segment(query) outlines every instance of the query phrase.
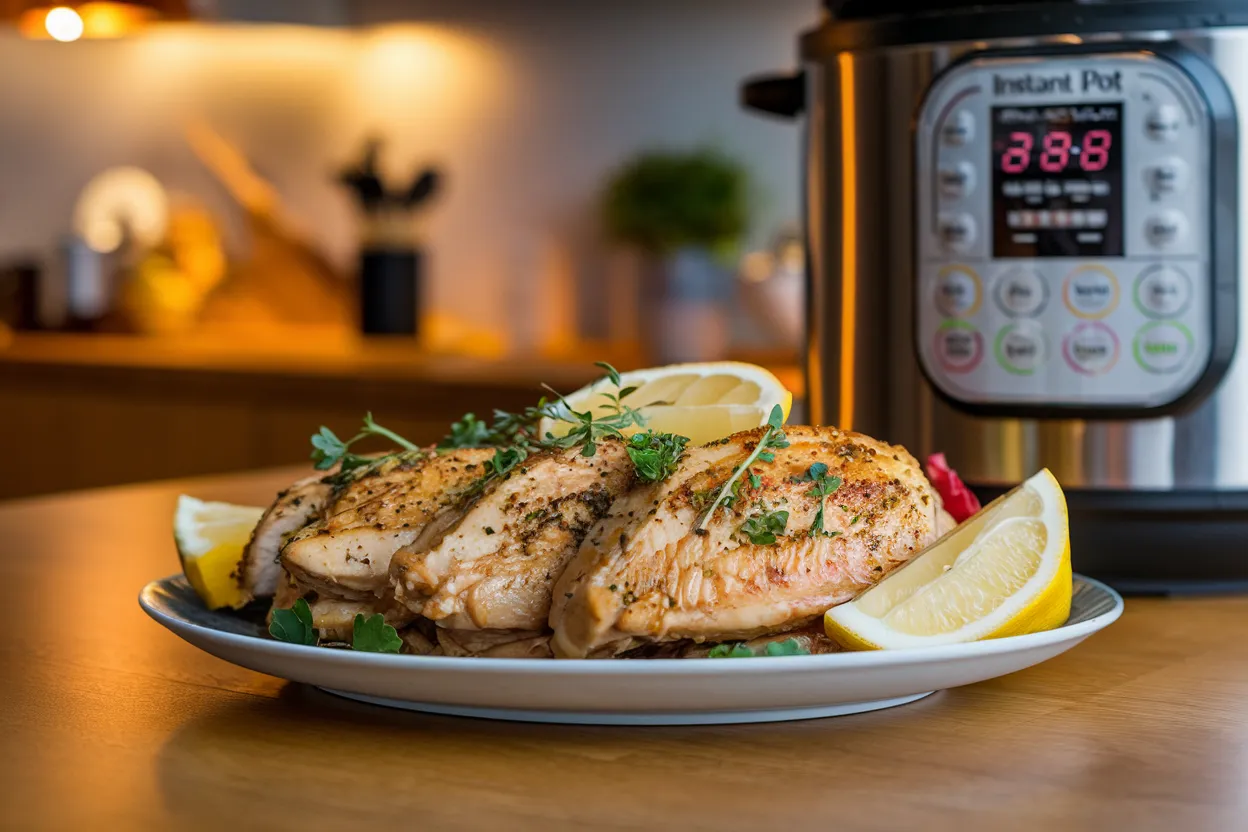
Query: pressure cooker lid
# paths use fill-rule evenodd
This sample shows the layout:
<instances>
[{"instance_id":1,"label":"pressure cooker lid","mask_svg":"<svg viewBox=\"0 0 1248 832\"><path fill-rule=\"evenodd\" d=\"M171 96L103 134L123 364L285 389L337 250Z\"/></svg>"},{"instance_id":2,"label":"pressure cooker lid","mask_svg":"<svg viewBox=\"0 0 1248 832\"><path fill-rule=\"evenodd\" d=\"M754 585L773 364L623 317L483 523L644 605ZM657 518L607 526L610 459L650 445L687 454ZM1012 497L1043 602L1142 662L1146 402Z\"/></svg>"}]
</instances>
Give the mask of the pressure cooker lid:
<instances>
[{"instance_id":1,"label":"pressure cooker lid","mask_svg":"<svg viewBox=\"0 0 1248 832\"><path fill-rule=\"evenodd\" d=\"M803 55L813 59L848 50L961 41L985 41L1067 34L1077 35L1114 32L1188 31L1248 25L1248 4L1242 0L823 0L830 14L819 28L803 35Z\"/></svg>"}]
</instances>

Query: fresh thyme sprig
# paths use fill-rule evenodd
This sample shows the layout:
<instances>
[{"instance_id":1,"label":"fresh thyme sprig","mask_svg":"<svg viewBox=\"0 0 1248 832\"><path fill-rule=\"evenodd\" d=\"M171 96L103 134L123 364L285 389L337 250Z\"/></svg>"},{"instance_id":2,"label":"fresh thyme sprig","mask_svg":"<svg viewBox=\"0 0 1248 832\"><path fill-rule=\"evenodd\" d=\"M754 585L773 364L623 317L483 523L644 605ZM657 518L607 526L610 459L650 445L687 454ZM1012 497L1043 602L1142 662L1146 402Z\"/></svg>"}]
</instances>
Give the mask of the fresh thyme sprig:
<instances>
[{"instance_id":1,"label":"fresh thyme sprig","mask_svg":"<svg viewBox=\"0 0 1248 832\"><path fill-rule=\"evenodd\" d=\"M558 398L548 408L548 412L543 414L554 420L571 423L573 427L562 437L545 436L538 441L544 447L572 448L580 446L583 457L594 457L597 447L597 441L608 436L624 437L623 431L633 426L645 427L646 419L639 411L622 403L624 398L636 391L637 387L623 387L620 373L607 362L595 362L595 365L605 370L607 374L606 378L615 386L617 392L601 394L607 403L605 413L596 417L592 411L579 412L572 409L566 398L548 386L543 386Z\"/></svg>"},{"instance_id":2,"label":"fresh thyme sprig","mask_svg":"<svg viewBox=\"0 0 1248 832\"><path fill-rule=\"evenodd\" d=\"M798 482L813 482L811 493L819 498L819 505L816 515L808 532L810 537L824 536L829 537L839 535L840 531L833 531L829 532L825 530L825 509L826 497L835 492L842 484L842 479L838 476L828 476L828 468L826 464L817 462L811 465L806 474L802 477L798 478Z\"/></svg>"},{"instance_id":3,"label":"fresh thyme sprig","mask_svg":"<svg viewBox=\"0 0 1248 832\"><path fill-rule=\"evenodd\" d=\"M695 525L695 532L704 533L707 525L720 505L731 497L735 498L739 477L756 461L770 462L774 460L774 450L788 447L789 443L783 431L783 413L780 405L775 405L770 413L767 424L767 428L751 453L741 464L735 467L733 473L720 489L715 499L704 512Z\"/></svg>"},{"instance_id":4,"label":"fresh thyme sprig","mask_svg":"<svg viewBox=\"0 0 1248 832\"><path fill-rule=\"evenodd\" d=\"M364 419L362 429L353 437L345 442L338 437L327 426L322 426L318 432L311 437L312 451L311 457L316 470L328 470L339 464L343 473L375 462L377 458L356 454L349 451L350 447L359 441L371 436L379 436L388 439L408 451L419 451L418 446L392 431L376 423L369 412Z\"/></svg>"}]
</instances>

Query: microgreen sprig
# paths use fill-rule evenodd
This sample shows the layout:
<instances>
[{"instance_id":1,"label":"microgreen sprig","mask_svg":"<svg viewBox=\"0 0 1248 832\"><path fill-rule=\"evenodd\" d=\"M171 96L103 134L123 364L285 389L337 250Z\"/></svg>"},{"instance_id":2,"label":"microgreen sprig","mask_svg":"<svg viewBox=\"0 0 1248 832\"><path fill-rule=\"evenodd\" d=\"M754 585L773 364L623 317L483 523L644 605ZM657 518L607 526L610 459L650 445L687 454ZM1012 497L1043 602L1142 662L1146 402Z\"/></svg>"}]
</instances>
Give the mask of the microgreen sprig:
<instances>
[{"instance_id":1,"label":"microgreen sprig","mask_svg":"<svg viewBox=\"0 0 1248 832\"><path fill-rule=\"evenodd\" d=\"M775 657L805 655L809 655L809 650L802 646L801 642L795 638L790 638L780 642L771 642L767 644L761 653L756 653L742 642L716 644L708 653L708 658L734 658Z\"/></svg>"},{"instance_id":2,"label":"microgreen sprig","mask_svg":"<svg viewBox=\"0 0 1248 832\"><path fill-rule=\"evenodd\" d=\"M810 537L824 536L831 537L838 535L839 531L825 531L825 509L826 497L838 490L844 480L838 476L828 476L828 468L826 464L817 462L811 465L806 474L798 479L799 482L809 482L814 484L810 492L819 498L819 505L816 515L808 532Z\"/></svg>"},{"instance_id":3,"label":"microgreen sprig","mask_svg":"<svg viewBox=\"0 0 1248 832\"><path fill-rule=\"evenodd\" d=\"M756 461L769 462L774 460L774 450L788 447L789 443L782 429L784 416L780 405L775 405L770 413L767 423L767 428L751 453L741 464L735 467L732 474L719 491L715 499L704 512L695 525L695 532L704 532L707 525L720 505L725 503L730 497L734 499L737 493L739 477Z\"/></svg>"},{"instance_id":4,"label":"microgreen sprig","mask_svg":"<svg viewBox=\"0 0 1248 832\"><path fill-rule=\"evenodd\" d=\"M311 457L316 470L328 470L341 463L341 471L345 472L375 462L376 458L352 453L349 449L356 443L370 436L379 436L388 439L408 451L419 451L418 446L392 431L376 423L371 413L367 413L364 419L362 428L355 436L344 442L326 426L321 426L320 430L311 437L312 451Z\"/></svg>"}]
</instances>

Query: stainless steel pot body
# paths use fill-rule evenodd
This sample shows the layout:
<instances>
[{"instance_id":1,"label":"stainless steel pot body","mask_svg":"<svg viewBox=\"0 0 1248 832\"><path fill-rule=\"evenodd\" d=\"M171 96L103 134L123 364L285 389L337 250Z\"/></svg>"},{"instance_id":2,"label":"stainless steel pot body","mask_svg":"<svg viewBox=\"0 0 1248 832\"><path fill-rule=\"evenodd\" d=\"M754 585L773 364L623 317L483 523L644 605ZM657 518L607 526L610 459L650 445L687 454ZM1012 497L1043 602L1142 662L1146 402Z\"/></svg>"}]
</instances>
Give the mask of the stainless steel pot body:
<instances>
[{"instance_id":1,"label":"stainless steel pot body","mask_svg":"<svg viewBox=\"0 0 1248 832\"><path fill-rule=\"evenodd\" d=\"M1240 121L1248 117L1248 27L1204 30L1144 31L880 47L837 51L806 49L804 108L807 116L806 208L810 274L807 354L810 416L815 423L836 424L905 445L919 455L943 450L970 483L987 486L1012 484L1047 466L1071 492L1187 492L1212 496L1215 509L1221 494L1248 494L1248 341L1241 333L1214 385L1181 407L1161 415L1146 409L1072 418L1059 409L1032 408L1020 415L983 414L942 396L923 369L916 335L916 292L922 292L916 264L923 252L915 218L921 172L916 169L916 128L928 91L951 66L989 50L1057 50L1148 43L1181 45L1214 68L1233 97ZM1237 327L1248 321L1248 286L1226 296L1235 298ZM1239 276L1248 275L1248 246L1237 247L1232 267ZM1230 205L1240 237L1248 217ZM1220 248L1236 242L1228 238L1212 242ZM1237 176L1248 175L1248 165L1239 165Z\"/></svg>"}]
</instances>

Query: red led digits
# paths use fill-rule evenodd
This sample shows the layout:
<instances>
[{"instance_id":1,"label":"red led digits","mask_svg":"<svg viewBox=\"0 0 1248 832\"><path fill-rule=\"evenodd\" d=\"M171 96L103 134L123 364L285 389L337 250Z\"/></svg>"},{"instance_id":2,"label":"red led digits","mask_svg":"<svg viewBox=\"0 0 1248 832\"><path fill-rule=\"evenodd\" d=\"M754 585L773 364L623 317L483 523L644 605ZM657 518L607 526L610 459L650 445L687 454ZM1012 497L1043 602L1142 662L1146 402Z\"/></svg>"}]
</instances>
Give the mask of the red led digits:
<instances>
[{"instance_id":1,"label":"red led digits","mask_svg":"<svg viewBox=\"0 0 1248 832\"><path fill-rule=\"evenodd\" d=\"M1098 129L1089 131L1085 137L1083 150L1080 155L1080 167L1086 172L1097 172L1103 170L1109 162L1109 150L1112 145L1113 136L1108 130Z\"/></svg>"},{"instance_id":2,"label":"red led digits","mask_svg":"<svg viewBox=\"0 0 1248 832\"><path fill-rule=\"evenodd\" d=\"M1003 154L1001 161L1001 167L1004 172L1013 174L1024 173L1030 165L1031 153L1034 141L1032 135L1026 132L1015 132L1010 135L1010 145Z\"/></svg>"},{"instance_id":3,"label":"red led digits","mask_svg":"<svg viewBox=\"0 0 1248 832\"><path fill-rule=\"evenodd\" d=\"M1051 173L1058 173L1063 171L1069 162L1072 139L1070 133L1063 131L1055 131L1045 135L1043 142L1043 151L1040 156L1040 166L1043 171Z\"/></svg>"}]
</instances>

